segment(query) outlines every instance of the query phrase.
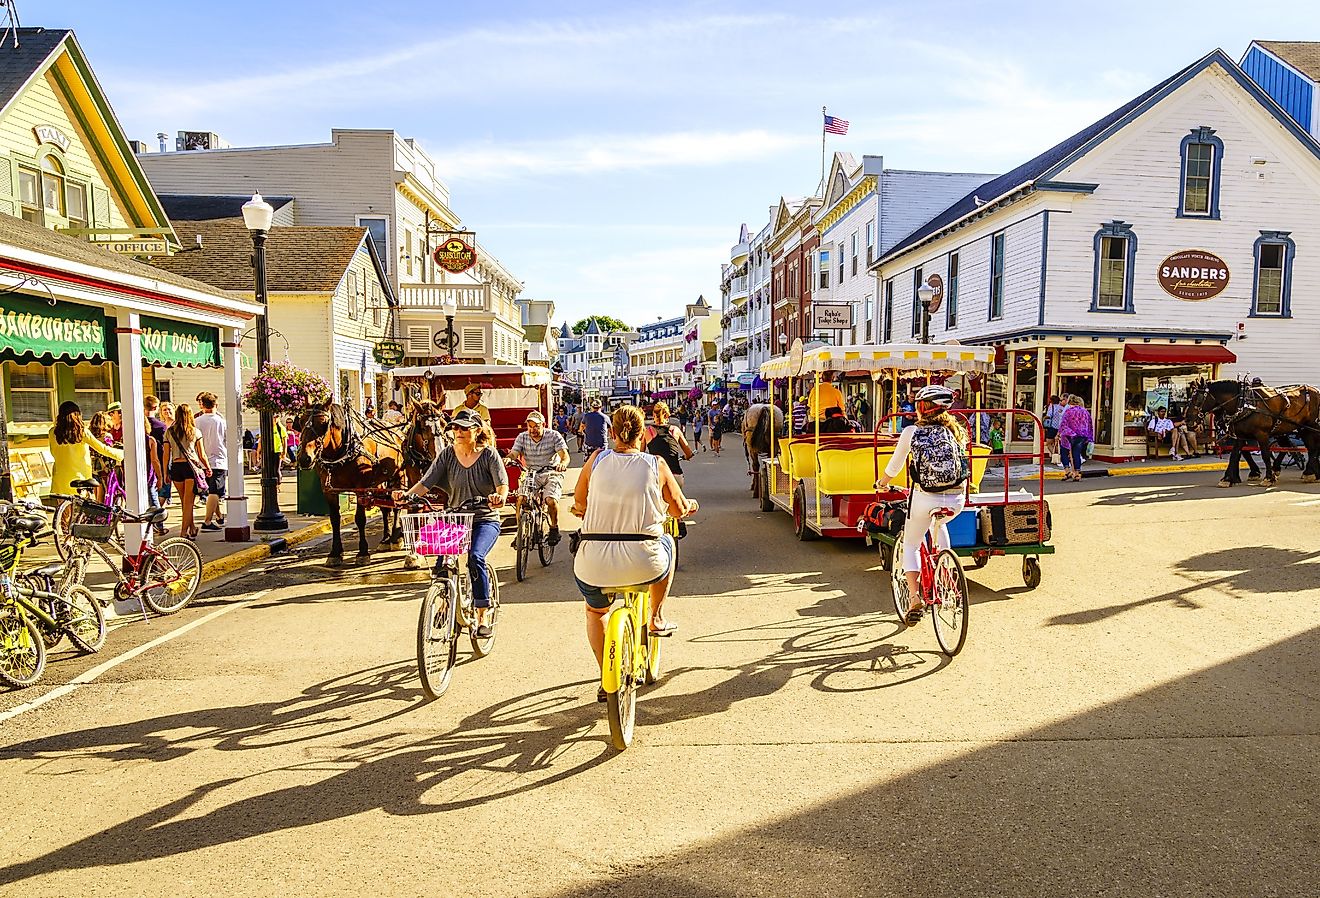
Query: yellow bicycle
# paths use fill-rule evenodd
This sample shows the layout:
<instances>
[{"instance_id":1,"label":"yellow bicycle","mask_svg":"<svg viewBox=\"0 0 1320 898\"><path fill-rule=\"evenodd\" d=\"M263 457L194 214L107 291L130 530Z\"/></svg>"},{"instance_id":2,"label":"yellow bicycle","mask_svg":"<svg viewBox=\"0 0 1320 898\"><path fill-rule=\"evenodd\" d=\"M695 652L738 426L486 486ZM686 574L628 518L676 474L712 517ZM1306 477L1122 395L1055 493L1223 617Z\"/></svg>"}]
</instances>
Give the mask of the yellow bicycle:
<instances>
[{"instance_id":1,"label":"yellow bicycle","mask_svg":"<svg viewBox=\"0 0 1320 898\"><path fill-rule=\"evenodd\" d=\"M661 666L661 637L650 635L650 599L649 586L641 585L605 590L612 600L623 600L610 613L605 626L604 662L602 666L602 687L606 694L607 714L612 742L616 749L624 751L630 744L634 735L637 690L641 684L651 685L659 680Z\"/></svg>"},{"instance_id":2,"label":"yellow bicycle","mask_svg":"<svg viewBox=\"0 0 1320 898\"><path fill-rule=\"evenodd\" d=\"M664 523L664 529L666 533L670 535L673 541L674 553L674 569L678 570L679 552L679 542L680 536L679 519L671 514L667 514Z\"/></svg>"}]
</instances>

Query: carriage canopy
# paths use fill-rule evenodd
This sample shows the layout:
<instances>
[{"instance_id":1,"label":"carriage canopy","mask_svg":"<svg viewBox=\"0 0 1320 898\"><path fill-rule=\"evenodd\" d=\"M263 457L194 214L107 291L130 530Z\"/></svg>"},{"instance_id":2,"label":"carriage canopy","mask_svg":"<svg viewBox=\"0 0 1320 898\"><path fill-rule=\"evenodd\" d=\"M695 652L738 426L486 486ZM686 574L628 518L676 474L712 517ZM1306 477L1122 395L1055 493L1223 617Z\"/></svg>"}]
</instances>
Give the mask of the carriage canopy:
<instances>
[{"instance_id":1,"label":"carriage canopy","mask_svg":"<svg viewBox=\"0 0 1320 898\"><path fill-rule=\"evenodd\" d=\"M795 366L792 354L771 358L760 367L760 374L768 380L779 379L826 372L868 372L878 379L888 372L898 370L924 370L993 373L995 353L994 347L968 346L957 344L916 344L892 343L876 345L819 346L802 351L800 366Z\"/></svg>"}]
</instances>

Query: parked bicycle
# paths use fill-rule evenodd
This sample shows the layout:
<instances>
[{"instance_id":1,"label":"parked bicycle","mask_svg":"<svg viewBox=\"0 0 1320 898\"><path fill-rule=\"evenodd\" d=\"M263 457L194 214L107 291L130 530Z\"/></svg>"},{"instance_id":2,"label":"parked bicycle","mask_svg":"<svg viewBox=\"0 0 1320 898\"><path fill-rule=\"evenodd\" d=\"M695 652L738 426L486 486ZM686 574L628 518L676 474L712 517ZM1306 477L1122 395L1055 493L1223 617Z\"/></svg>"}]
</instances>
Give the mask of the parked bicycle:
<instances>
[{"instance_id":1,"label":"parked bicycle","mask_svg":"<svg viewBox=\"0 0 1320 898\"><path fill-rule=\"evenodd\" d=\"M440 559L431 574L431 581L421 605L417 633L417 662L423 690L429 699L437 699L448 689L456 660L458 638L463 629L468 631L474 657L481 658L493 651L499 615L499 582L495 570L487 563L486 568L490 583L489 638L478 637L471 581L466 556L470 546L474 511L486 504L484 496L443 510L419 497L413 497L408 506L424 510L400 515L406 550L418 555Z\"/></svg>"},{"instance_id":2,"label":"parked bicycle","mask_svg":"<svg viewBox=\"0 0 1320 898\"><path fill-rule=\"evenodd\" d=\"M112 469L103 483L93 478L74 480L70 485L75 491L74 495L52 494L50 499L56 503L52 521L55 548L62 559L67 558L71 527L75 521L83 521L87 505L80 502L98 506L121 507L125 497L116 469ZM97 490L104 485L104 500L96 500ZM99 519L91 519L92 524Z\"/></svg>"},{"instance_id":3,"label":"parked bicycle","mask_svg":"<svg viewBox=\"0 0 1320 898\"><path fill-rule=\"evenodd\" d=\"M532 470L520 464L514 464L523 471L516 494L518 505L515 544L516 561L515 571L518 582L522 582L525 578L531 551L535 548L542 566L548 566L554 557L555 545L549 539L549 516L541 483L543 476L560 470L557 466L551 465Z\"/></svg>"},{"instance_id":4,"label":"parked bicycle","mask_svg":"<svg viewBox=\"0 0 1320 898\"><path fill-rule=\"evenodd\" d=\"M942 650L951 657L959 653L965 642L967 634L968 606L966 579L958 556L950 549L937 549L938 529L945 519L953 517L953 513L946 510L935 510L931 516L931 522L919 548L920 565L919 580L922 602L931 616L936 638ZM901 620L907 616L911 602L903 562L903 540L901 536L894 542L890 564L892 595L895 610Z\"/></svg>"},{"instance_id":5,"label":"parked bicycle","mask_svg":"<svg viewBox=\"0 0 1320 898\"><path fill-rule=\"evenodd\" d=\"M29 572L17 572L24 549L37 544L41 536L48 533L45 515L37 507L0 503L0 681L18 689L32 685L43 675L48 650L55 648L66 635L81 652L94 653L105 643L106 625L102 607L81 583L70 583L66 577L68 563L57 562Z\"/></svg>"},{"instance_id":6,"label":"parked bicycle","mask_svg":"<svg viewBox=\"0 0 1320 898\"><path fill-rule=\"evenodd\" d=\"M75 520L70 526L69 553L79 555L95 552L105 561L116 577L114 600L135 601L159 615L173 614L187 606L195 596L200 585L203 566L202 556L194 542L180 536L154 542L151 534L155 525L164 521L168 512L163 508L154 507L141 514L132 513L121 507L113 508L78 497L75 507ZM143 525L147 534L136 551L130 552L119 535L124 523ZM123 557L123 564L117 563L111 556L112 552Z\"/></svg>"}]
</instances>

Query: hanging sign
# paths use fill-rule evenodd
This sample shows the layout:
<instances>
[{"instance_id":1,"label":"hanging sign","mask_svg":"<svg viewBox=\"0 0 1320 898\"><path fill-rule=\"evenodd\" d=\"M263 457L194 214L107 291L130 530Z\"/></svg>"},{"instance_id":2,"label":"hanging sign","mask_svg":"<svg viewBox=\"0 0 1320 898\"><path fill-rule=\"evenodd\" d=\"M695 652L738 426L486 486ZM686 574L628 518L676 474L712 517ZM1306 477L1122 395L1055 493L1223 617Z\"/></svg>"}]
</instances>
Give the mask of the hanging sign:
<instances>
[{"instance_id":1,"label":"hanging sign","mask_svg":"<svg viewBox=\"0 0 1320 898\"><path fill-rule=\"evenodd\" d=\"M220 360L218 332L216 328L164 319L143 315L141 319L141 353L144 364L171 367L220 367Z\"/></svg>"},{"instance_id":2,"label":"hanging sign","mask_svg":"<svg viewBox=\"0 0 1320 898\"><path fill-rule=\"evenodd\" d=\"M926 280L926 284L935 291L929 306L930 313L933 314L937 312L941 306L944 295L944 287L942 277L938 274L931 274Z\"/></svg>"},{"instance_id":3,"label":"hanging sign","mask_svg":"<svg viewBox=\"0 0 1320 898\"><path fill-rule=\"evenodd\" d=\"M53 125L47 124L39 124L32 128L39 145L47 143L55 145L63 152L67 152L70 145L70 140L60 129Z\"/></svg>"},{"instance_id":4,"label":"hanging sign","mask_svg":"<svg viewBox=\"0 0 1320 898\"><path fill-rule=\"evenodd\" d=\"M849 303L813 303L811 307L812 315L812 331L849 329L853 326L853 305Z\"/></svg>"},{"instance_id":5,"label":"hanging sign","mask_svg":"<svg viewBox=\"0 0 1320 898\"><path fill-rule=\"evenodd\" d=\"M1195 249L1179 251L1169 256L1160 264L1157 274L1160 287L1170 295L1186 301L1204 301L1217 296L1225 290L1230 280L1230 273L1226 262L1216 255L1207 251Z\"/></svg>"},{"instance_id":6,"label":"hanging sign","mask_svg":"<svg viewBox=\"0 0 1320 898\"><path fill-rule=\"evenodd\" d=\"M19 359L23 356L80 359L99 361L108 359L106 318L101 309L61 302L55 307L44 301L11 294L0 298L0 350L7 359Z\"/></svg>"},{"instance_id":7,"label":"hanging sign","mask_svg":"<svg viewBox=\"0 0 1320 898\"><path fill-rule=\"evenodd\" d=\"M385 368L390 368L400 365L405 355L405 350L402 344L393 340L381 340L373 346L373 357L378 364Z\"/></svg>"},{"instance_id":8,"label":"hanging sign","mask_svg":"<svg viewBox=\"0 0 1320 898\"><path fill-rule=\"evenodd\" d=\"M475 265L477 260L477 255L474 247L458 237L451 237L444 239L433 255L435 262L445 271L456 274L467 271Z\"/></svg>"},{"instance_id":9,"label":"hanging sign","mask_svg":"<svg viewBox=\"0 0 1320 898\"><path fill-rule=\"evenodd\" d=\"M128 255L135 255L158 256L168 255L168 242L162 238L147 238L107 242L98 244L117 254Z\"/></svg>"}]
</instances>

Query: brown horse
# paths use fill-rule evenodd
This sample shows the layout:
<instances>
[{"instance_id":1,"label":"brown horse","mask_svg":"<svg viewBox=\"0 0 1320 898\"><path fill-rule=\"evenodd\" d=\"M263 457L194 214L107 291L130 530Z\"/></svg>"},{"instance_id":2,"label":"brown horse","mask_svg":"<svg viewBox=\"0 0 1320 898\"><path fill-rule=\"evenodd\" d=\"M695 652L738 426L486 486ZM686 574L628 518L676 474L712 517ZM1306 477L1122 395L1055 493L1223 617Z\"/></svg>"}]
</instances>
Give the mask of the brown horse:
<instances>
[{"instance_id":1,"label":"brown horse","mask_svg":"<svg viewBox=\"0 0 1320 898\"><path fill-rule=\"evenodd\" d=\"M443 446L444 429L446 418L438 404L430 401L410 403L408 419L402 433L401 448L405 481L409 487L420 481Z\"/></svg>"},{"instance_id":2,"label":"brown horse","mask_svg":"<svg viewBox=\"0 0 1320 898\"><path fill-rule=\"evenodd\" d=\"M1233 442L1227 470L1219 485L1227 488L1240 482L1239 461L1247 443L1254 442L1260 449L1265 470L1262 485L1272 486L1277 483L1279 464L1269 447L1280 437L1296 433L1307 447L1307 462L1303 472L1302 482L1315 482L1320 475L1320 390L1304 385L1276 388L1234 380L1208 382L1203 380L1193 384L1186 415L1189 426L1199 427L1207 415L1215 415L1221 428L1227 431Z\"/></svg>"},{"instance_id":3,"label":"brown horse","mask_svg":"<svg viewBox=\"0 0 1320 898\"><path fill-rule=\"evenodd\" d=\"M741 430L745 454L748 465L748 474L752 477L751 488L752 494L760 496L761 456L770 454L773 448L774 434L781 433L785 421L783 412L775 405L759 402L748 407L743 416Z\"/></svg>"},{"instance_id":4,"label":"brown horse","mask_svg":"<svg viewBox=\"0 0 1320 898\"><path fill-rule=\"evenodd\" d=\"M386 491L401 488L403 483L402 452L377 432L367 436L360 435L342 405L328 401L321 406L310 408L294 420L301 433L297 462L300 469L317 468L323 493L327 501L332 529L332 545L328 560L330 566L342 565L343 548L338 497L343 492ZM381 548L387 550L399 548L401 543L397 511L391 508L380 507L384 532ZM366 536L366 503L358 501L354 519L359 535L357 559L361 562L370 557Z\"/></svg>"}]
</instances>

